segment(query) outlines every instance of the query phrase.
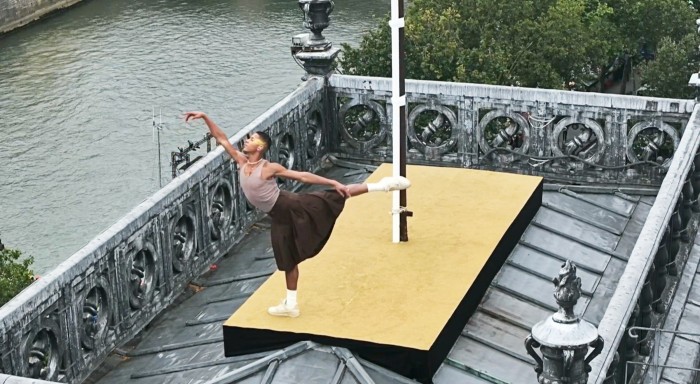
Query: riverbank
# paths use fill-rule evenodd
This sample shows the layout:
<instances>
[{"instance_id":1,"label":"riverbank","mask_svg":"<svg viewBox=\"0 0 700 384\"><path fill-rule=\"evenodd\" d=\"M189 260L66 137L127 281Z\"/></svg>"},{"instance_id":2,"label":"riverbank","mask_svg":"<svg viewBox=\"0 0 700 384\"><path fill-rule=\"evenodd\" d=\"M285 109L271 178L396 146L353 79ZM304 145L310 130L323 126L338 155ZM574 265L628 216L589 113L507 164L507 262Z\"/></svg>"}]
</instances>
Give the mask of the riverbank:
<instances>
[{"instance_id":1,"label":"riverbank","mask_svg":"<svg viewBox=\"0 0 700 384\"><path fill-rule=\"evenodd\" d=\"M26 25L59 10L67 8L81 2L81 0L0 0L0 35Z\"/></svg>"}]
</instances>

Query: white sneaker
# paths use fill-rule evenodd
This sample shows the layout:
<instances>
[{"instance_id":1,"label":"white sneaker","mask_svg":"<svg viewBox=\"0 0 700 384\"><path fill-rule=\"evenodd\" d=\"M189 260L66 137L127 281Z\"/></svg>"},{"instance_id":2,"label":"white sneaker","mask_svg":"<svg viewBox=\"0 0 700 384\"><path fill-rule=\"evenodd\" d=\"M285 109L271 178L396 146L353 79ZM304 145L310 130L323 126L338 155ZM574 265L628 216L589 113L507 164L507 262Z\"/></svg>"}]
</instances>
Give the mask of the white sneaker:
<instances>
[{"instance_id":1,"label":"white sneaker","mask_svg":"<svg viewBox=\"0 0 700 384\"><path fill-rule=\"evenodd\" d=\"M268 308L268 313L273 316L290 317L294 318L299 316L300 312L298 306L296 305L292 307L286 304L286 300L282 300L282 301L279 305Z\"/></svg>"},{"instance_id":2,"label":"white sneaker","mask_svg":"<svg viewBox=\"0 0 700 384\"><path fill-rule=\"evenodd\" d=\"M382 186L385 192L408 189L411 185L411 182L407 178L400 176L393 176L389 177L384 177L377 183Z\"/></svg>"}]
</instances>

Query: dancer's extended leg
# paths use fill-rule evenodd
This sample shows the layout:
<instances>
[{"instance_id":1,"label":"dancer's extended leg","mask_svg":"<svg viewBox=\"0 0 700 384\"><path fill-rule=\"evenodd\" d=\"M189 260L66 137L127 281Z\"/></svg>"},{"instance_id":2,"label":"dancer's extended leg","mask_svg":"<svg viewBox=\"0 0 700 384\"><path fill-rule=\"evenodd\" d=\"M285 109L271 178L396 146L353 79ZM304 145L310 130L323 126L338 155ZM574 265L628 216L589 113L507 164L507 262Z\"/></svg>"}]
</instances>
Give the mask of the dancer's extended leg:
<instances>
[{"instance_id":1,"label":"dancer's extended leg","mask_svg":"<svg viewBox=\"0 0 700 384\"><path fill-rule=\"evenodd\" d=\"M409 180L401 176L393 177L386 177L375 183L352 184L347 186L351 196L357 196L369 192L379 191L390 192L388 191L403 190L409 188L411 184Z\"/></svg>"}]
</instances>

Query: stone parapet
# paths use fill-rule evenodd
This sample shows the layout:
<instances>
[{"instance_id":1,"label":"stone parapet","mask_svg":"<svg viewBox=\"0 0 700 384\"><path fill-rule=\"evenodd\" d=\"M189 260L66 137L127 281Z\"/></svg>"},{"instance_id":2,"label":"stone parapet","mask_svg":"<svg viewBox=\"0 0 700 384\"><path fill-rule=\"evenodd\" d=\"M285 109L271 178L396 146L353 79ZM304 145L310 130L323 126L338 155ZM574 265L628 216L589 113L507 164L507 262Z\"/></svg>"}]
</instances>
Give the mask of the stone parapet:
<instances>
[{"instance_id":1,"label":"stone parapet","mask_svg":"<svg viewBox=\"0 0 700 384\"><path fill-rule=\"evenodd\" d=\"M669 99L460 83L406 80L408 110L408 161L415 164L460 166L541 175L558 182L652 186L658 186L666 173L695 104L694 100ZM337 144L332 150L342 156L379 162L391 161L391 79L334 75L330 79L329 102L335 121Z\"/></svg>"}]
</instances>

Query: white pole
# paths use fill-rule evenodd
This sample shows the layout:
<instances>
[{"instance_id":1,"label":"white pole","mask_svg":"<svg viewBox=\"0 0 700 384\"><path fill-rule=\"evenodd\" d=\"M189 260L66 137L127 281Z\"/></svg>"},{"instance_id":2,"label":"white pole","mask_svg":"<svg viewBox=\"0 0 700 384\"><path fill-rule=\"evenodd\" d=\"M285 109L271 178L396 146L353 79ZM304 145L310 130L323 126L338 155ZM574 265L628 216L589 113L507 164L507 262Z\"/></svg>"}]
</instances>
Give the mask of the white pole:
<instances>
[{"instance_id":1,"label":"white pole","mask_svg":"<svg viewBox=\"0 0 700 384\"><path fill-rule=\"evenodd\" d=\"M391 9L391 19L390 24L392 32L392 96L391 100L392 106L392 137L393 169L393 176L400 176L401 143L400 126L401 115L400 112L400 107L406 105L405 95L400 95L400 58L399 29L404 28L404 19L402 13L400 16L400 3L404 0L392 0ZM392 204L392 240L395 244L400 242L400 192L394 190Z\"/></svg>"}]
</instances>

